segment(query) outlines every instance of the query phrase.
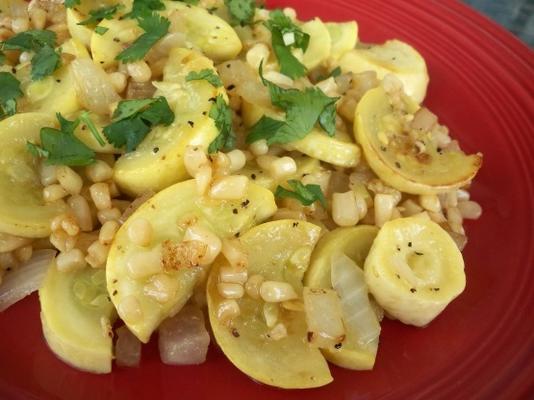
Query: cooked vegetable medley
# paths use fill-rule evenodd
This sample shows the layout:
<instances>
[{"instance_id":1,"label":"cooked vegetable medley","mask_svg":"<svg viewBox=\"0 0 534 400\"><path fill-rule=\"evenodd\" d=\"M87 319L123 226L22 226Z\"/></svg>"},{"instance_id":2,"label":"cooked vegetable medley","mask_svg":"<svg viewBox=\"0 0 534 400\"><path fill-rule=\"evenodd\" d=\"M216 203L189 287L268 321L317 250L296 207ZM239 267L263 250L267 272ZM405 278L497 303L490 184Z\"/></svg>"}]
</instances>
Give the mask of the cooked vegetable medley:
<instances>
[{"instance_id":1,"label":"cooked vegetable medley","mask_svg":"<svg viewBox=\"0 0 534 400\"><path fill-rule=\"evenodd\" d=\"M114 358L119 366L138 366L142 358L142 347L157 330L162 363L177 365L204 363L210 340L215 341L235 366L257 381L282 388L311 388L331 383L329 363L353 370L372 370L377 355L383 316L420 327L430 324L466 287L462 250L467 241L462 221L480 217L481 207L470 199L468 188L482 164L482 154L465 154L436 115L423 105L429 79L424 58L411 46L396 39L382 44L360 43L357 22L300 21L292 8L268 10L253 0L30 0L3 0L0 9L0 312L32 292L39 289L43 333L51 351L73 367L95 373L110 373Z\"/></svg>"}]
</instances>

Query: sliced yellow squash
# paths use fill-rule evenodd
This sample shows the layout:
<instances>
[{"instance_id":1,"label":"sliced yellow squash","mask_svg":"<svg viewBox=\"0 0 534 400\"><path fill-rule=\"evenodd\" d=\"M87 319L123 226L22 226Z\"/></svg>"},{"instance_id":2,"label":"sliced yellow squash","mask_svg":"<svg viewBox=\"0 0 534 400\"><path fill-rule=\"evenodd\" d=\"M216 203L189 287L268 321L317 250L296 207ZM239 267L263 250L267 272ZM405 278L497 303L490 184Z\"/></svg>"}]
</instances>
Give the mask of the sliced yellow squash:
<instances>
[{"instance_id":1,"label":"sliced yellow squash","mask_svg":"<svg viewBox=\"0 0 534 400\"><path fill-rule=\"evenodd\" d=\"M231 237L245 232L253 226L270 217L276 210L273 193L252 183L249 184L246 197L238 201L226 201L214 200L198 195L195 181L189 180L174 185L160 192L145 203L128 219L118 232L109 253L106 270L108 290L114 303L131 331L143 342L147 342L151 334L165 318L179 311L191 296L195 285L205 271L199 267L167 268L159 273L176 284L175 292L164 301L159 301L153 297L145 294L145 288L151 281L154 275L140 278L132 276L127 269L128 260L141 254L161 246L164 242L178 244L183 238L187 225L198 224L208 229L221 238ZM133 222L140 219L144 219L150 222L153 230L153 239L147 248L135 244L129 239L128 231ZM142 318L133 321L121 314L124 301L138 303Z\"/></svg>"},{"instance_id":2,"label":"sliced yellow squash","mask_svg":"<svg viewBox=\"0 0 534 400\"><path fill-rule=\"evenodd\" d=\"M440 151L432 136L429 132L414 131L409 135L402 132L404 114L395 111L387 94L383 88L379 87L367 92L356 107L354 129L357 140L362 147L367 161L373 170L384 182L398 190L414 194L430 194L444 192L466 185L474 178L482 163L482 154L467 155L461 151ZM425 150L421 152L421 143Z\"/></svg>"},{"instance_id":3,"label":"sliced yellow squash","mask_svg":"<svg viewBox=\"0 0 534 400\"><path fill-rule=\"evenodd\" d=\"M330 57L337 60L350 50L354 49L358 40L358 26L355 20L348 22L332 22L324 23L329 32L331 41L331 48Z\"/></svg>"},{"instance_id":4,"label":"sliced yellow squash","mask_svg":"<svg viewBox=\"0 0 534 400\"><path fill-rule=\"evenodd\" d=\"M72 8L66 8L67 25L70 36L74 39L77 40L89 49L91 43L91 39L93 32L90 28L84 25L77 25L81 22L86 18L78 11Z\"/></svg>"},{"instance_id":5,"label":"sliced yellow squash","mask_svg":"<svg viewBox=\"0 0 534 400\"><path fill-rule=\"evenodd\" d=\"M208 57L217 63L235 58L241 51L242 47L242 43L234 29L224 20L216 15L211 14L204 8L174 1L165 1L166 9L164 13L171 22L171 26L170 31L183 33L187 42L191 43L194 47L199 49Z\"/></svg>"},{"instance_id":6,"label":"sliced yellow squash","mask_svg":"<svg viewBox=\"0 0 534 400\"><path fill-rule=\"evenodd\" d=\"M310 70L316 67L326 60L330 55L332 45L329 31L324 23L318 18L314 19L304 23L301 26L302 31L310 35L309 45L303 56L303 64Z\"/></svg>"},{"instance_id":7,"label":"sliced yellow squash","mask_svg":"<svg viewBox=\"0 0 534 400\"><path fill-rule=\"evenodd\" d=\"M373 244L365 263L365 279L370 291L379 304L392 316L407 324L418 326L424 326L431 322L446 306L464 290L466 282L463 259L461 253L450 235L437 224L429 219L420 217L410 217L389 221L382 227Z\"/></svg>"},{"instance_id":8,"label":"sliced yellow squash","mask_svg":"<svg viewBox=\"0 0 534 400\"><path fill-rule=\"evenodd\" d=\"M199 146L206 149L218 133L213 120L209 116L213 98L220 94L226 96L224 88L216 88L205 80L185 81L189 72L210 69L216 74L212 61L195 51L181 48L176 48L171 51L164 73L163 82L154 83L158 89L154 96L165 96L174 112L176 120L168 127L157 127L151 131L135 151L123 155L115 165L114 179L123 191L134 196L150 190L158 191L174 183L187 179L188 175L183 162L183 156L186 146L191 145Z\"/></svg>"},{"instance_id":9,"label":"sliced yellow squash","mask_svg":"<svg viewBox=\"0 0 534 400\"><path fill-rule=\"evenodd\" d=\"M45 237L50 234L50 223L53 218L65 211L65 206L60 203L45 204L42 195L43 188L41 184L38 169L38 160L29 153L26 147L26 142L40 143L40 128L45 127L56 127L57 121L53 115L37 113L21 113L5 119L0 122L0 181L0 232L6 233L17 236L33 238Z\"/></svg>"},{"instance_id":10,"label":"sliced yellow squash","mask_svg":"<svg viewBox=\"0 0 534 400\"><path fill-rule=\"evenodd\" d=\"M94 269L87 267L83 270L70 272L59 272L54 262L50 267L39 293L41 308L41 319L44 336L51 350L62 360L76 368L95 373L111 373L112 353L112 335L111 326L116 315L115 310L106 290L105 279L105 271L101 269Z\"/></svg>"},{"instance_id":11,"label":"sliced yellow squash","mask_svg":"<svg viewBox=\"0 0 534 400\"><path fill-rule=\"evenodd\" d=\"M355 49L346 53L339 61L340 66L345 73L349 71L357 73L368 71L376 71L378 79L383 79L385 75L392 74L402 81L405 93L418 103L422 103L425 97L429 80L426 64L424 59L414 48L407 44L398 40L390 40L381 45L372 45Z\"/></svg>"},{"instance_id":12,"label":"sliced yellow squash","mask_svg":"<svg viewBox=\"0 0 534 400\"><path fill-rule=\"evenodd\" d=\"M363 268L364 263L372 243L378 232L378 228L371 226L361 226L347 228L339 228L325 234L318 243L312 255L310 266L305 275L304 285L314 288L332 288L331 273L331 259L335 254L343 253L352 259L359 266ZM323 354L327 360L341 367L358 370L368 370L373 368L378 348L378 341L374 341L364 347L358 343L358 338L349 333L340 349L329 348L322 349Z\"/></svg>"},{"instance_id":13,"label":"sliced yellow squash","mask_svg":"<svg viewBox=\"0 0 534 400\"><path fill-rule=\"evenodd\" d=\"M332 381L328 366L320 351L307 343L307 328L303 312L280 309L278 320L287 328L287 336L277 339L267 337L270 331L263 316L264 301L246 296L238 300L241 313L228 324L221 322L217 316L218 309L223 299L218 292L217 287L220 263L215 263L209 277L207 289L209 316L215 339L232 363L243 372L259 382L282 388L309 388L323 386ZM312 250L319 237L320 228L307 222L291 220L282 220L262 224L252 229L241 238L241 242L249 256L248 276L260 274L267 280L281 281L290 283L298 294L302 295L302 277L307 267Z\"/></svg>"},{"instance_id":14,"label":"sliced yellow squash","mask_svg":"<svg viewBox=\"0 0 534 400\"><path fill-rule=\"evenodd\" d=\"M30 70L29 66L20 70L17 75L21 82L21 87L25 97L28 101L24 106L24 111L28 111L44 113L48 113L53 116L58 112L64 115L67 115L82 109L76 93L74 78L70 64L58 69L51 75L37 81L31 81L29 74Z\"/></svg>"}]
</instances>

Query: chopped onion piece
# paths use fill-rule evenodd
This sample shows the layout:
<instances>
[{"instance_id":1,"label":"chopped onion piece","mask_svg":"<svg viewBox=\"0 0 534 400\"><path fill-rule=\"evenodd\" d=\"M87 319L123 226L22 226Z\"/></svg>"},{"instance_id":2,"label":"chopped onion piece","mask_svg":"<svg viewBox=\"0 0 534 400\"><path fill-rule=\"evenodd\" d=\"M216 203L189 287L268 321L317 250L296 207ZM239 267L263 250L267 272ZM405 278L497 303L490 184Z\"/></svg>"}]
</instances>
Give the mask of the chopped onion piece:
<instances>
[{"instance_id":1,"label":"chopped onion piece","mask_svg":"<svg viewBox=\"0 0 534 400\"><path fill-rule=\"evenodd\" d=\"M125 325L117 329L117 341L115 347L115 352L116 362L118 366L135 367L139 366L141 357L141 342Z\"/></svg>"},{"instance_id":2,"label":"chopped onion piece","mask_svg":"<svg viewBox=\"0 0 534 400\"><path fill-rule=\"evenodd\" d=\"M311 345L323 348L331 347L342 342L345 338L345 328L343 322L342 310L339 298L335 291L331 289L304 287L303 296L306 319L308 330L308 340Z\"/></svg>"},{"instance_id":3,"label":"chopped onion piece","mask_svg":"<svg viewBox=\"0 0 534 400\"><path fill-rule=\"evenodd\" d=\"M75 59L71 64L73 74L75 81L78 98L83 107L98 114L109 114L111 109L112 104L119 101L120 97L116 92L107 74L100 66L95 64L90 58L85 59Z\"/></svg>"},{"instance_id":4,"label":"chopped onion piece","mask_svg":"<svg viewBox=\"0 0 534 400\"><path fill-rule=\"evenodd\" d=\"M164 321L159 328L159 347L160 357L163 363L173 365L185 365L200 364L205 361L208 349L210 338L205 326L203 313L200 309L191 305L187 305L177 315Z\"/></svg>"},{"instance_id":5,"label":"chopped onion piece","mask_svg":"<svg viewBox=\"0 0 534 400\"><path fill-rule=\"evenodd\" d=\"M33 256L30 260L13 271L6 274L0 287L0 312L1 312L35 291L38 290L46 274L47 270L54 258L56 251L52 250L39 250L34 252Z\"/></svg>"},{"instance_id":6,"label":"chopped onion piece","mask_svg":"<svg viewBox=\"0 0 534 400\"><path fill-rule=\"evenodd\" d=\"M352 259L343 254L332 256L331 265L331 273L332 285L338 294L341 300L341 306L347 331L357 337L360 344L366 345L378 338L381 329L375 311L370 303L367 285L364 280L364 276L363 272Z\"/></svg>"}]
</instances>

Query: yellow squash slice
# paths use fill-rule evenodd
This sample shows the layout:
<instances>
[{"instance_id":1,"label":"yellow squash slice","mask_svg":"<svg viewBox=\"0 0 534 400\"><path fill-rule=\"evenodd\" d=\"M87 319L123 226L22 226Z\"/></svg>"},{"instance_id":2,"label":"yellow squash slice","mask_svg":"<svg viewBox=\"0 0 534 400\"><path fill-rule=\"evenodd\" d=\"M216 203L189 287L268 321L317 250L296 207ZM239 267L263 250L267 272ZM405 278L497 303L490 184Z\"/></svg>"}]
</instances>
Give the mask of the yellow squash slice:
<instances>
[{"instance_id":1,"label":"yellow squash slice","mask_svg":"<svg viewBox=\"0 0 534 400\"><path fill-rule=\"evenodd\" d=\"M27 151L26 142L39 143L40 139L39 133L42 127L56 127L57 121L52 114L28 113L21 113L8 118L0 122L0 185L0 232L6 233L17 236L34 238L45 237L50 234L50 223L53 218L65 211L65 206L60 203L45 204L42 194L43 188L41 184L38 169L38 160Z\"/></svg>"},{"instance_id":2,"label":"yellow squash slice","mask_svg":"<svg viewBox=\"0 0 534 400\"><path fill-rule=\"evenodd\" d=\"M355 48L358 40L358 26L356 21L350 21L348 22L331 22L325 23L330 35L331 43L331 50L330 55L335 61L348 52Z\"/></svg>"},{"instance_id":3,"label":"yellow squash slice","mask_svg":"<svg viewBox=\"0 0 534 400\"><path fill-rule=\"evenodd\" d=\"M394 74L403 84L405 93L418 103L422 103L425 97L429 80L426 64L424 59L414 48L407 44L398 40L390 40L381 45L362 46L346 53L339 61L340 66L344 72L350 72L358 73L368 71L376 71L378 79L383 79L386 74Z\"/></svg>"},{"instance_id":4,"label":"yellow squash slice","mask_svg":"<svg viewBox=\"0 0 534 400\"><path fill-rule=\"evenodd\" d=\"M482 164L482 154L467 155L461 151L440 151L430 132L412 131L410 135L403 132L402 128L404 115L394 109L387 94L383 88L379 87L367 92L361 100L356 109L355 115L354 130L357 140L362 147L367 161L373 170L384 182L398 190L414 194L431 194L444 192L467 185L475 176ZM425 148L421 152L421 143Z\"/></svg>"},{"instance_id":5,"label":"yellow squash slice","mask_svg":"<svg viewBox=\"0 0 534 400\"><path fill-rule=\"evenodd\" d=\"M185 180L189 177L182 161L186 146L193 145L206 149L218 133L213 120L208 116L213 102L209 100L214 98L221 94L225 96L224 88L216 88L205 80L198 80L186 82L186 77L190 72L211 69L216 73L212 61L195 51L181 48L176 48L171 51L165 70L163 82L156 82L157 89L155 96L165 96L175 115L175 121L168 127L160 126L153 129L135 150L122 156L115 165L114 179L124 192L135 196L151 190L156 192L174 183Z\"/></svg>"},{"instance_id":6,"label":"yellow squash slice","mask_svg":"<svg viewBox=\"0 0 534 400\"><path fill-rule=\"evenodd\" d=\"M320 387L332 381L328 366L320 351L307 343L307 329L304 313L300 311L291 311L280 308L278 320L286 326L287 336L276 340L267 336L270 331L263 316L264 302L260 299L254 299L246 295L238 301L242 313L228 324L220 321L217 316L218 307L224 299L218 292L217 287L220 263L215 263L209 277L207 290L209 315L215 339L232 363L243 372L259 382L278 387L290 389ZM292 220L282 220L262 224L252 229L240 239L249 256L248 275L260 274L267 280L282 281L290 283L298 294L302 296L302 277L308 265L310 255L319 237L320 228L307 222Z\"/></svg>"},{"instance_id":7,"label":"yellow squash slice","mask_svg":"<svg viewBox=\"0 0 534 400\"><path fill-rule=\"evenodd\" d=\"M365 279L371 293L379 304L392 316L407 324L418 326L424 326L431 322L446 306L464 290L466 281L462 254L449 234L434 222L426 218L416 216L389 221L382 227L373 244L365 263Z\"/></svg>"},{"instance_id":8,"label":"yellow squash slice","mask_svg":"<svg viewBox=\"0 0 534 400\"><path fill-rule=\"evenodd\" d=\"M303 64L310 70L318 66L330 56L331 48L331 40L329 31L324 23L318 18L313 19L302 24L301 29L310 36L309 46L303 56Z\"/></svg>"},{"instance_id":9,"label":"yellow squash slice","mask_svg":"<svg viewBox=\"0 0 534 400\"><path fill-rule=\"evenodd\" d=\"M177 284L175 292L164 301L159 301L145 294L145 287L150 283L153 276L141 278L132 277L127 270L128 261L139 254L152 250L166 241L177 245L183 238L187 225L197 224L207 228L221 238L228 238L242 233L271 216L277 209L271 192L252 183L249 184L246 198L236 201L226 201L214 200L197 195L195 180L188 180L174 185L160 192L143 204L125 223L117 233L109 253L106 270L107 274L107 286L113 302L130 330L143 342L147 342L151 334L165 318L178 312L191 296L194 286L205 271L198 267L171 269L165 269L159 273ZM149 220L153 229L153 240L146 248L132 243L127 232L131 224L139 219ZM139 303L141 317L136 320L131 320L120 313L125 300Z\"/></svg>"},{"instance_id":10,"label":"yellow squash slice","mask_svg":"<svg viewBox=\"0 0 534 400\"><path fill-rule=\"evenodd\" d=\"M41 308L41 319L44 336L50 348L59 358L76 368L95 373L111 373L112 355L112 335L111 326L116 315L115 310L106 290L104 269L94 269L87 267L83 270L68 272L59 272L54 262L50 267L39 293Z\"/></svg>"},{"instance_id":11,"label":"yellow squash slice","mask_svg":"<svg viewBox=\"0 0 534 400\"><path fill-rule=\"evenodd\" d=\"M31 81L30 76L30 67L24 68L18 71L17 76L21 82L21 88L28 102L24 106L24 111L47 113L54 117L58 111L64 116L82 109L76 93L73 73L70 65L66 65L58 69L51 75L37 81Z\"/></svg>"},{"instance_id":12,"label":"yellow squash slice","mask_svg":"<svg viewBox=\"0 0 534 400\"><path fill-rule=\"evenodd\" d=\"M348 228L339 228L325 234L318 243L312 255L310 266L306 273L304 281L305 286L316 288L332 288L331 275L331 258L336 254L343 253L353 260L359 266L363 267L367 255L379 228L372 226L359 226ZM358 338L349 334L340 349L330 348L322 349L323 354L327 360L341 367L357 370L368 370L373 368L378 348L378 341L374 341L364 347L358 343Z\"/></svg>"}]
</instances>

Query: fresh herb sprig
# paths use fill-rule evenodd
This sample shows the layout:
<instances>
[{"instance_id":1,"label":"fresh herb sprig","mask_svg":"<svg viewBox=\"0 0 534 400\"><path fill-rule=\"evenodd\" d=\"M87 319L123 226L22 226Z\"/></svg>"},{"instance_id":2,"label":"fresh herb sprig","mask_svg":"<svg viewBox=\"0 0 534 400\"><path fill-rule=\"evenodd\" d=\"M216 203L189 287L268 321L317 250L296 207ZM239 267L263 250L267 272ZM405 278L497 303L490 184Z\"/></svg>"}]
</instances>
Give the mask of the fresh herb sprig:
<instances>
[{"instance_id":1,"label":"fresh herb sprig","mask_svg":"<svg viewBox=\"0 0 534 400\"><path fill-rule=\"evenodd\" d=\"M280 65L280 72L285 75L294 79L304 76L307 72L306 68L292 53L292 48L301 49L304 53L307 49L310 41L310 36L301 30L289 17L284 14L282 10L275 10L270 13L270 19L264 23L271 32L273 50L277 58Z\"/></svg>"},{"instance_id":2,"label":"fresh herb sprig","mask_svg":"<svg viewBox=\"0 0 534 400\"><path fill-rule=\"evenodd\" d=\"M124 100L119 103L112 116L112 121L110 125L104 127L103 132L108 141L116 147L120 148L125 146L127 152L134 151L152 129L154 127L158 125L169 126L174 120L174 114L170 108L166 99L163 96L151 99L146 99Z\"/></svg>"},{"instance_id":3,"label":"fresh herb sprig","mask_svg":"<svg viewBox=\"0 0 534 400\"><path fill-rule=\"evenodd\" d=\"M318 201L326 208L327 206L326 200L324 195L319 185L311 184L304 185L301 181L295 180L288 180L287 183L291 190L289 190L281 186L278 186L275 192L275 197L280 198L293 198L299 201L305 206L309 206Z\"/></svg>"},{"instance_id":4,"label":"fresh herb sprig","mask_svg":"<svg viewBox=\"0 0 534 400\"><path fill-rule=\"evenodd\" d=\"M215 99L214 103L211 108L208 116L213 119L215 123L215 125L219 132L218 136L209 144L208 151L210 154L222 150L228 151L235 148L236 137L232 123L232 113L230 108L224 98L220 93Z\"/></svg>"},{"instance_id":5,"label":"fresh herb sprig","mask_svg":"<svg viewBox=\"0 0 534 400\"><path fill-rule=\"evenodd\" d=\"M31 67L32 65L31 76L32 80L40 80L52 74L61 64L60 54L54 48L56 45L56 33L49 30L30 30L16 34L0 44L0 51L13 50L33 52L34 54L31 60Z\"/></svg>"},{"instance_id":6,"label":"fresh herb sprig","mask_svg":"<svg viewBox=\"0 0 534 400\"><path fill-rule=\"evenodd\" d=\"M256 7L256 0L225 0L224 2L227 8L230 15L230 20L233 25L238 25L243 26L250 25L253 23Z\"/></svg>"},{"instance_id":7,"label":"fresh herb sprig","mask_svg":"<svg viewBox=\"0 0 534 400\"><path fill-rule=\"evenodd\" d=\"M13 115L16 113L17 105L16 100L23 95L23 94L20 88L20 83L15 77L15 76L8 72L0 72L0 119L4 118L4 117Z\"/></svg>"},{"instance_id":8,"label":"fresh herb sprig","mask_svg":"<svg viewBox=\"0 0 534 400\"><path fill-rule=\"evenodd\" d=\"M126 49L116 56L117 60L127 63L143 59L144 57L155 43L168 33L171 21L159 15L153 14L146 16L140 17L139 21L139 25L145 32L139 37Z\"/></svg>"},{"instance_id":9,"label":"fresh herb sprig","mask_svg":"<svg viewBox=\"0 0 534 400\"><path fill-rule=\"evenodd\" d=\"M338 99L326 96L319 88L306 88L303 92L296 89L284 89L267 80L263 76L263 68L260 64L260 76L263 83L269 90L272 104L285 111L285 120L279 120L264 116L253 126L247 138L247 142L251 143L261 139L266 139L268 144L284 144L301 139L311 132L317 122L329 136L333 136L335 132L335 123L336 111L335 104Z\"/></svg>"},{"instance_id":10,"label":"fresh herb sprig","mask_svg":"<svg viewBox=\"0 0 534 400\"><path fill-rule=\"evenodd\" d=\"M209 82L213 86L217 88L223 86L223 83L219 76L211 69L207 68L200 71L190 71L186 77L186 82L198 80L205 80Z\"/></svg>"},{"instance_id":11,"label":"fresh herb sprig","mask_svg":"<svg viewBox=\"0 0 534 400\"><path fill-rule=\"evenodd\" d=\"M95 160L95 152L88 147L75 136L74 132L80 122L80 118L73 121L65 119L59 112L56 115L60 125L60 129L45 127L41 128L40 135L41 146L27 141L27 148L34 156L45 158L47 164L56 165L81 166L92 164Z\"/></svg>"}]
</instances>

